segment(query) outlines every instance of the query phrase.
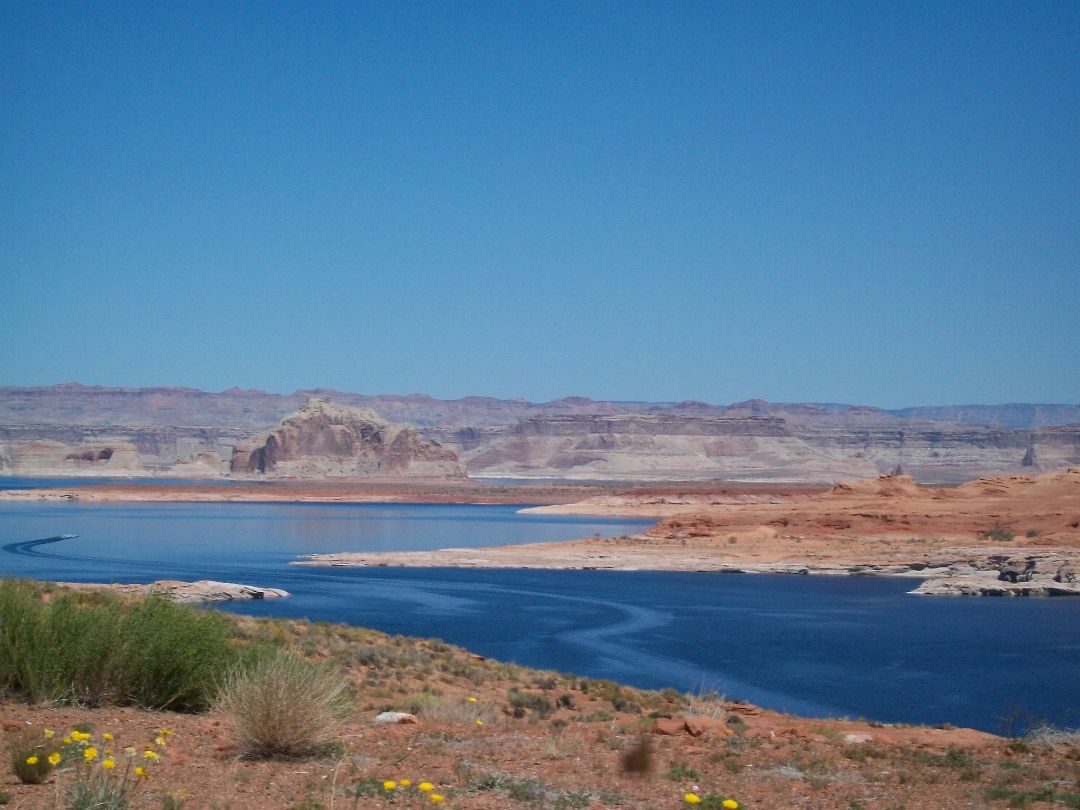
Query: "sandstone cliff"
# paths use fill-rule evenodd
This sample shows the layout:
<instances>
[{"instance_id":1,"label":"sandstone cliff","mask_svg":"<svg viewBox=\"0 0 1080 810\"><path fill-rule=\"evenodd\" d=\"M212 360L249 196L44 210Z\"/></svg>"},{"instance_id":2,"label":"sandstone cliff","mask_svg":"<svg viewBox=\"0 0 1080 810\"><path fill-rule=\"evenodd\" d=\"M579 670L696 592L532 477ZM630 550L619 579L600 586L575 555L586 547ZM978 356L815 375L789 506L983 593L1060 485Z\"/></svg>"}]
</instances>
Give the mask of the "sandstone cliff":
<instances>
[{"instance_id":1,"label":"sandstone cliff","mask_svg":"<svg viewBox=\"0 0 1080 810\"><path fill-rule=\"evenodd\" d=\"M184 388L106 388L69 384L36 388L0 388L0 474L15 475L216 477L229 474L318 476L431 475L457 474L459 458L474 476L611 480L710 479L826 481L904 471L920 481L951 482L1014 471L1039 472L1080 464L1080 405L1023 405L932 407L891 410L841 404L781 403L753 400L721 405L692 401L673 403L607 402L575 396L541 403L480 397L442 400L421 394L398 396L316 391L317 397L347 408L369 408L388 422L410 426L416 433L370 428L387 447L377 453L350 447L339 426L328 423L324 435L311 439L319 459L306 462L276 444L264 449L248 439L301 407L311 391L283 395L236 389L213 393Z\"/></svg>"},{"instance_id":2,"label":"sandstone cliff","mask_svg":"<svg viewBox=\"0 0 1080 810\"><path fill-rule=\"evenodd\" d=\"M374 411L339 405L325 400L312 399L296 412L284 418L275 428L254 440L236 445L231 462L231 472L235 475L261 475L279 477L338 478L398 477L459 478L464 476L464 468L455 453L435 441L422 439L413 428L387 422Z\"/></svg>"},{"instance_id":3,"label":"sandstone cliff","mask_svg":"<svg viewBox=\"0 0 1080 810\"><path fill-rule=\"evenodd\" d=\"M847 477L869 477L902 469L922 481L951 482L1020 469L1052 470L1080 463L1080 426L1017 430L982 428L970 425L810 426L774 416L717 417L662 414L625 414L610 416L566 416L534 417L502 429L430 430L426 432L459 452L472 475L485 477L638 480L729 478L747 480L832 481Z\"/></svg>"}]
</instances>

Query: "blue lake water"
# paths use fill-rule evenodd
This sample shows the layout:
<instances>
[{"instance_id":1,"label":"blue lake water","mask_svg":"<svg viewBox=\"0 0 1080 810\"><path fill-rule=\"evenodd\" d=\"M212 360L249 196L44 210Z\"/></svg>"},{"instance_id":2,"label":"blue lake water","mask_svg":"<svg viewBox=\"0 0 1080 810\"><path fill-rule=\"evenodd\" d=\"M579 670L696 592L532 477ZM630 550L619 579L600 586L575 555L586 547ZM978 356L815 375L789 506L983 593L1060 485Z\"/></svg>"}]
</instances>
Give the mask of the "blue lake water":
<instances>
[{"instance_id":1,"label":"blue lake water","mask_svg":"<svg viewBox=\"0 0 1080 810\"><path fill-rule=\"evenodd\" d=\"M652 688L711 689L772 708L813 716L860 716L888 722L949 723L1002 732L1009 719L1080 727L1080 599L937 599L906 595L916 580L642 572L308 568L287 564L307 552L405 550L489 545L635 533L642 522L519 515L515 506L437 505L141 504L13 503L0 506L0 575L79 581L147 581L160 578L209 578L285 588L294 594L290 599L229 605L236 612L347 622L395 633L441 638L491 657ZM27 548L21 542L73 533L78 538Z\"/></svg>"}]
</instances>

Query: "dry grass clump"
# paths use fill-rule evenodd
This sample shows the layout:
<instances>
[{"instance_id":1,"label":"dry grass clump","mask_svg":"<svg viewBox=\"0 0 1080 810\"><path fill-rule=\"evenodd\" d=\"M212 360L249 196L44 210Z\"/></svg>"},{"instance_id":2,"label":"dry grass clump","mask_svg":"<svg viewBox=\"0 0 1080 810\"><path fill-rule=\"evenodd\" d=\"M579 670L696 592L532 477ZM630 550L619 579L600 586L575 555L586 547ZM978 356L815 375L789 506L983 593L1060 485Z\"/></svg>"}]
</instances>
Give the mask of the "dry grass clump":
<instances>
[{"instance_id":1,"label":"dry grass clump","mask_svg":"<svg viewBox=\"0 0 1080 810\"><path fill-rule=\"evenodd\" d=\"M727 721L728 713L725 698L713 689L708 691L702 691L690 696L687 708L685 712L687 717L703 717L716 720Z\"/></svg>"},{"instance_id":2,"label":"dry grass clump","mask_svg":"<svg viewBox=\"0 0 1080 810\"><path fill-rule=\"evenodd\" d=\"M293 653L277 650L257 658L252 664L235 668L226 678L219 692L215 707L225 715L243 750L249 755L263 757L301 757L323 751L334 742L337 722L349 712L345 679L326 667L314 666Z\"/></svg>"}]
</instances>

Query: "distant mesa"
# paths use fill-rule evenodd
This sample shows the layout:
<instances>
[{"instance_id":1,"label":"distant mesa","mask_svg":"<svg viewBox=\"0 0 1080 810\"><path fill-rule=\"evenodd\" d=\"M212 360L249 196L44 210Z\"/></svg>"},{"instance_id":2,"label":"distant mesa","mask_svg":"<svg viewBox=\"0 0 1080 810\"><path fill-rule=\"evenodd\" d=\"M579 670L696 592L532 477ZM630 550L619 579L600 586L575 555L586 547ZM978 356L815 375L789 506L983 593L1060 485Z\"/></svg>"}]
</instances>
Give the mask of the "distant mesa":
<instances>
[{"instance_id":1,"label":"distant mesa","mask_svg":"<svg viewBox=\"0 0 1080 810\"><path fill-rule=\"evenodd\" d=\"M423 440L413 428L388 422L373 410L342 405L322 399L310 399L302 408L287 416L274 428L251 441L238 443L234 450L230 470L235 475L260 475L278 477L331 478L465 478L464 466L455 453L433 440Z\"/></svg>"}]
</instances>

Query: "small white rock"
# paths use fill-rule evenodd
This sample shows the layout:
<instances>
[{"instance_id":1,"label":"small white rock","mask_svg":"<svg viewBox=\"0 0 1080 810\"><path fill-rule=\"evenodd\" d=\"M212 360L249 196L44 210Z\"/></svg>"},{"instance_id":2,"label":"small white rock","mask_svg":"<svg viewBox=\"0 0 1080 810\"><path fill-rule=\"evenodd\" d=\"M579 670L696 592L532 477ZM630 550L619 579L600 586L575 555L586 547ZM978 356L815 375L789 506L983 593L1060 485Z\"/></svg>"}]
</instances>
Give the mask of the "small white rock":
<instances>
[{"instance_id":1,"label":"small white rock","mask_svg":"<svg viewBox=\"0 0 1080 810\"><path fill-rule=\"evenodd\" d=\"M419 724L415 715L403 712L386 711L379 714L375 719L375 724Z\"/></svg>"}]
</instances>

